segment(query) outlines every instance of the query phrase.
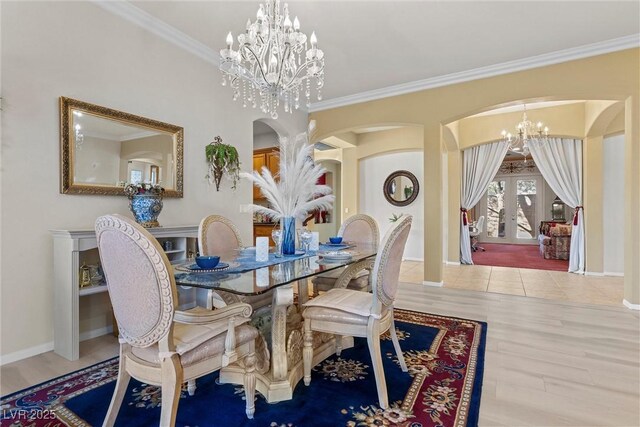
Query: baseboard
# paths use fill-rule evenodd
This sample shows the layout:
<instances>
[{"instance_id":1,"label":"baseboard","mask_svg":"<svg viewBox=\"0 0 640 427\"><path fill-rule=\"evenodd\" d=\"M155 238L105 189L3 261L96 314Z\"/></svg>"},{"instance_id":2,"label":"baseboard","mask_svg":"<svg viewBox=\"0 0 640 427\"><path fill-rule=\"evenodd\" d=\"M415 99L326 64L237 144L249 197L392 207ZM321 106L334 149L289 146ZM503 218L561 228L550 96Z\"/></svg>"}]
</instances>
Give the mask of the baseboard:
<instances>
[{"instance_id":1,"label":"baseboard","mask_svg":"<svg viewBox=\"0 0 640 427\"><path fill-rule=\"evenodd\" d=\"M606 271L602 274L604 274L604 276L622 277L624 277L624 273L622 272L608 272Z\"/></svg>"},{"instance_id":2,"label":"baseboard","mask_svg":"<svg viewBox=\"0 0 640 427\"><path fill-rule=\"evenodd\" d=\"M21 360L54 350L54 344L53 341L45 343L4 355L0 356L0 366ZM80 333L79 340L83 341L112 333L114 327L111 325Z\"/></svg>"},{"instance_id":3,"label":"baseboard","mask_svg":"<svg viewBox=\"0 0 640 427\"><path fill-rule=\"evenodd\" d=\"M442 281L438 282L427 281L423 281L423 285L425 286L436 287L443 287L443 283Z\"/></svg>"},{"instance_id":4,"label":"baseboard","mask_svg":"<svg viewBox=\"0 0 640 427\"><path fill-rule=\"evenodd\" d=\"M462 264L458 261L446 261L445 259L444 264L447 265L458 266Z\"/></svg>"},{"instance_id":5,"label":"baseboard","mask_svg":"<svg viewBox=\"0 0 640 427\"><path fill-rule=\"evenodd\" d=\"M84 332L79 335L79 341L83 341L87 340L101 336L106 335L113 332L113 327L114 326L111 325Z\"/></svg>"},{"instance_id":6,"label":"baseboard","mask_svg":"<svg viewBox=\"0 0 640 427\"><path fill-rule=\"evenodd\" d=\"M53 341L35 346L28 348L4 355L0 356L0 366L18 361L24 359L35 356L39 354L54 350L54 345Z\"/></svg>"},{"instance_id":7,"label":"baseboard","mask_svg":"<svg viewBox=\"0 0 640 427\"><path fill-rule=\"evenodd\" d=\"M605 275L605 273L601 272L593 272L585 271L584 274L586 276L596 276L601 277Z\"/></svg>"},{"instance_id":8,"label":"baseboard","mask_svg":"<svg viewBox=\"0 0 640 427\"><path fill-rule=\"evenodd\" d=\"M405 261L411 261L420 262L424 262L424 259L422 258L406 257L402 259Z\"/></svg>"},{"instance_id":9,"label":"baseboard","mask_svg":"<svg viewBox=\"0 0 640 427\"><path fill-rule=\"evenodd\" d=\"M625 299L623 299L623 304L628 308L634 310L640 310L640 304L633 304L628 301Z\"/></svg>"}]
</instances>

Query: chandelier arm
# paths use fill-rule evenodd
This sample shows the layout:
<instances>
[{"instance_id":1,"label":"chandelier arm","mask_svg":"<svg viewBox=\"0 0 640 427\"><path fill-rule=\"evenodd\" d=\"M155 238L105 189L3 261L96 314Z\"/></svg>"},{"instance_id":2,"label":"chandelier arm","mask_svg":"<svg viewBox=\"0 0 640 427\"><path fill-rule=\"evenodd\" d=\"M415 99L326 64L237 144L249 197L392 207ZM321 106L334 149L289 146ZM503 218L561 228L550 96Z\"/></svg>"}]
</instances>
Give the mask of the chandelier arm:
<instances>
[{"instance_id":1,"label":"chandelier arm","mask_svg":"<svg viewBox=\"0 0 640 427\"><path fill-rule=\"evenodd\" d=\"M290 57L291 51L290 45L289 43L285 43L285 51L283 55L282 54L282 59L277 81L276 85L280 85L281 80L282 78L282 74L285 67L284 66L285 61Z\"/></svg>"},{"instance_id":2,"label":"chandelier arm","mask_svg":"<svg viewBox=\"0 0 640 427\"><path fill-rule=\"evenodd\" d=\"M307 70L311 63L311 61L307 61L298 68L298 70L294 76L292 80L292 81L296 79L302 70ZM304 81L304 80L309 78L313 76L305 76L300 79L300 81ZM323 67L319 70L319 74L324 70L324 66L321 66Z\"/></svg>"},{"instance_id":3,"label":"chandelier arm","mask_svg":"<svg viewBox=\"0 0 640 427\"><path fill-rule=\"evenodd\" d=\"M260 61L259 59L253 50L249 47L245 45L244 48L251 53L256 61L258 69L259 69L263 79L266 81L266 75L265 75L261 65L260 66Z\"/></svg>"}]
</instances>

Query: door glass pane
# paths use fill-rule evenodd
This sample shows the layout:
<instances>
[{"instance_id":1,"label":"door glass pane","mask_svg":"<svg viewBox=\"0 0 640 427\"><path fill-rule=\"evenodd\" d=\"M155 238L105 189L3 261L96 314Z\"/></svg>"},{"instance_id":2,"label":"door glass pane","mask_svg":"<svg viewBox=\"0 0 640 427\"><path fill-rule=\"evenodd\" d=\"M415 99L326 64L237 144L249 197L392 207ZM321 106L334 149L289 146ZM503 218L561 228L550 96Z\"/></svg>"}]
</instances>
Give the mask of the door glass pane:
<instances>
[{"instance_id":1,"label":"door glass pane","mask_svg":"<svg viewBox=\"0 0 640 427\"><path fill-rule=\"evenodd\" d=\"M535 216L537 191L535 179L531 179L527 180L517 180L517 239L534 239L534 224L536 224L536 220Z\"/></svg>"},{"instance_id":2,"label":"door glass pane","mask_svg":"<svg viewBox=\"0 0 640 427\"><path fill-rule=\"evenodd\" d=\"M489 185L487 193L487 213L486 217L487 237L505 237L505 208L504 204L505 188L505 181L501 180L499 181L492 181Z\"/></svg>"}]
</instances>

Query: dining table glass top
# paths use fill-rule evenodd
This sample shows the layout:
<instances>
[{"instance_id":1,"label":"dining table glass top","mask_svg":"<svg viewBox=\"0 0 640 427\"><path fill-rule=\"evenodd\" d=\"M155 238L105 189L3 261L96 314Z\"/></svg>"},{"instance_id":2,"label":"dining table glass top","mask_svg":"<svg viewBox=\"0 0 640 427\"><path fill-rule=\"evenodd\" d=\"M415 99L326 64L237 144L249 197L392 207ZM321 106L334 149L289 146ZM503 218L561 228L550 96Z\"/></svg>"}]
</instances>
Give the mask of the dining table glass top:
<instances>
[{"instance_id":1,"label":"dining table glass top","mask_svg":"<svg viewBox=\"0 0 640 427\"><path fill-rule=\"evenodd\" d=\"M241 295L259 295L278 287L346 266L376 256L376 248L371 244L351 244L347 243L338 248L322 244L319 251L297 251L295 255L278 257L270 251L268 262L256 262L255 249L243 248L220 253L220 263L228 264L229 268L219 271L212 272L206 271L198 271L194 261L174 265L175 280L177 285L227 291L233 293ZM332 252L349 253L350 258L329 258Z\"/></svg>"}]
</instances>

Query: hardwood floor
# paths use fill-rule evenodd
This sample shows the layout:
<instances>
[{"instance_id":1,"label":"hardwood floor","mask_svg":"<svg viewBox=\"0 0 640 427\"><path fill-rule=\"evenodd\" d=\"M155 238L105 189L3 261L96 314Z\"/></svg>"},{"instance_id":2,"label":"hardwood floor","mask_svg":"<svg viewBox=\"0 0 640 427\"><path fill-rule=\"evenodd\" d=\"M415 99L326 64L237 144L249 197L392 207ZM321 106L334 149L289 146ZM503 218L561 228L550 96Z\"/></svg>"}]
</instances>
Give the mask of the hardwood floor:
<instances>
[{"instance_id":1,"label":"hardwood floor","mask_svg":"<svg viewBox=\"0 0 640 427\"><path fill-rule=\"evenodd\" d=\"M402 282L396 302L396 307L401 308L486 321L488 325L485 371L480 417L480 426L587 426L596 425L619 426L640 426L640 312L612 306L586 304L496 293L432 287ZM117 355L117 341L110 335L81 343L81 360L70 363L51 352L1 367L2 395Z\"/></svg>"},{"instance_id":2,"label":"hardwood floor","mask_svg":"<svg viewBox=\"0 0 640 427\"><path fill-rule=\"evenodd\" d=\"M629 309L484 292L430 287L413 284L402 284L396 303L396 307L486 321L488 325L486 357L480 420L481 426L517 426L522 425L543 426L586 425L640 426L640 313Z\"/></svg>"},{"instance_id":3,"label":"hardwood floor","mask_svg":"<svg viewBox=\"0 0 640 427\"><path fill-rule=\"evenodd\" d=\"M75 361L70 361L56 354L52 351L5 365L0 368L0 395L4 396L8 394L48 380L86 367L118 355L119 347L118 340L111 333L100 337L85 341L80 343L80 358Z\"/></svg>"}]
</instances>

